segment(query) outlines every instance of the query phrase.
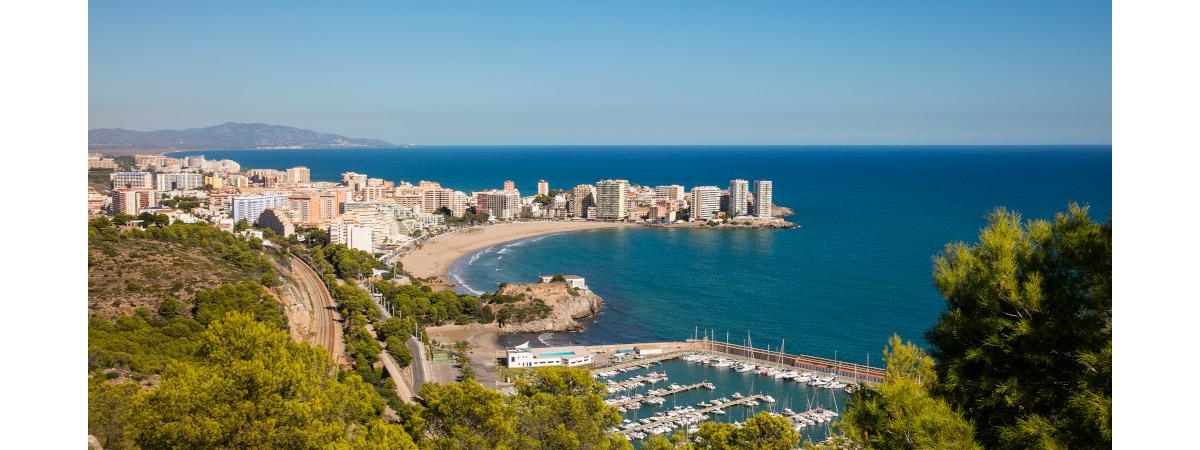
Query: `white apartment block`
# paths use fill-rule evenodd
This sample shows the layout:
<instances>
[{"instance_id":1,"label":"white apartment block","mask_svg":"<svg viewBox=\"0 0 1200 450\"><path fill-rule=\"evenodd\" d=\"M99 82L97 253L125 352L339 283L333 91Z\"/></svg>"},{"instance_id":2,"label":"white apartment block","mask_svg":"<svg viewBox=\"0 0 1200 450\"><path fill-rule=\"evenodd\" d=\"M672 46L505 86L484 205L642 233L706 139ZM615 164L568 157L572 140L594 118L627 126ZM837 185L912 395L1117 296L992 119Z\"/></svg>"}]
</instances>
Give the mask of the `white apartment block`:
<instances>
[{"instance_id":1,"label":"white apartment block","mask_svg":"<svg viewBox=\"0 0 1200 450\"><path fill-rule=\"evenodd\" d=\"M110 177L113 189L128 188L154 188L153 183L152 174L148 172L133 171L135 172L114 172Z\"/></svg>"},{"instance_id":2,"label":"white apartment block","mask_svg":"<svg viewBox=\"0 0 1200 450\"><path fill-rule=\"evenodd\" d=\"M754 180L754 215L761 218L770 218L772 215L773 197L772 199L773 187L772 181L768 180Z\"/></svg>"},{"instance_id":3,"label":"white apartment block","mask_svg":"<svg viewBox=\"0 0 1200 450\"><path fill-rule=\"evenodd\" d=\"M692 189L692 195L690 213L691 218L697 220L706 220L714 218L716 213L720 208L721 190L715 186L697 186Z\"/></svg>"},{"instance_id":4,"label":"white apartment block","mask_svg":"<svg viewBox=\"0 0 1200 450\"><path fill-rule=\"evenodd\" d=\"M596 219L603 220L624 220L628 215L628 198L629 182L626 180L601 180L596 185Z\"/></svg>"},{"instance_id":5,"label":"white apartment block","mask_svg":"<svg viewBox=\"0 0 1200 450\"><path fill-rule=\"evenodd\" d=\"M749 214L749 184L746 180L740 179L730 180L728 193L729 197L728 212L731 217L745 216Z\"/></svg>"},{"instance_id":6,"label":"white apartment block","mask_svg":"<svg viewBox=\"0 0 1200 450\"><path fill-rule=\"evenodd\" d=\"M450 201L449 208L453 217L463 217L469 204L469 196L460 191L454 191L451 196Z\"/></svg>"},{"instance_id":7,"label":"white apartment block","mask_svg":"<svg viewBox=\"0 0 1200 450\"><path fill-rule=\"evenodd\" d=\"M374 233L372 228L364 226L355 225L351 225L347 227L347 247L354 249L358 249L370 253L374 252Z\"/></svg>"},{"instance_id":8,"label":"white apartment block","mask_svg":"<svg viewBox=\"0 0 1200 450\"><path fill-rule=\"evenodd\" d=\"M188 190L199 189L205 186L203 174L197 173L184 173L160 173L156 175L156 189L160 191Z\"/></svg>"},{"instance_id":9,"label":"white apartment block","mask_svg":"<svg viewBox=\"0 0 1200 450\"><path fill-rule=\"evenodd\" d=\"M283 194L259 194L253 195L235 196L231 198L231 203L230 207L231 215L235 223L243 219L252 224L256 223L259 217L265 209L286 207L288 196Z\"/></svg>"}]
</instances>

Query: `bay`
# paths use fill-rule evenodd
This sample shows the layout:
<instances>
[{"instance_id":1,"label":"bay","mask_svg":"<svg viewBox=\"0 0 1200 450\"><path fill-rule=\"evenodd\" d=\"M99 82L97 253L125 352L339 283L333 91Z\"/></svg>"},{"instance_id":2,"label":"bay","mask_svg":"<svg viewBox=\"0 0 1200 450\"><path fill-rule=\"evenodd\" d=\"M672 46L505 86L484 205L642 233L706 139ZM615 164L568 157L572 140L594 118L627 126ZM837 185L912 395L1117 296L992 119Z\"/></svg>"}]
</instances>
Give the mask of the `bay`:
<instances>
[{"instance_id":1,"label":"bay","mask_svg":"<svg viewBox=\"0 0 1200 450\"><path fill-rule=\"evenodd\" d=\"M1072 201L1089 204L1094 218L1107 221L1111 213L1111 148L1107 146L735 146L700 147L594 146L460 146L389 149L238 150L183 152L236 160L245 168L310 167L314 179L336 181L345 170L392 180L432 180L465 192L498 187L510 179L528 196L541 178L557 189L607 178L622 178L645 185L673 184L726 186L733 178L774 180L775 203L796 210L791 220L802 227L789 230L739 230L621 229L559 234L499 245L456 262L451 274L464 282L460 289L493 290L501 282L531 282L541 273L580 274L606 302L604 311L581 332L538 336L546 343L603 343L682 339L708 328L719 338L743 343L748 334L756 347L786 345L787 351L875 365L888 336L894 333L919 343L945 307L931 279L932 257L952 241L974 241L988 211L1001 205L1022 212L1025 218L1050 218ZM531 336L512 336L510 342Z\"/></svg>"}]
</instances>

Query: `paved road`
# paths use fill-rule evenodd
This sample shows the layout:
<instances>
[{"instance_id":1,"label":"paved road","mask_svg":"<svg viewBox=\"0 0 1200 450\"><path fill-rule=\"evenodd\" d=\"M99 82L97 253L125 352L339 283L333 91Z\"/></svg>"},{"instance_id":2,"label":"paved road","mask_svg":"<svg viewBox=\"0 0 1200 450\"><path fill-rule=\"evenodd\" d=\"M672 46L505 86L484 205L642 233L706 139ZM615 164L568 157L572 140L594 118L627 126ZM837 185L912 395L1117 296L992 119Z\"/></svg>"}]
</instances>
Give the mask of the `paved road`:
<instances>
[{"instance_id":1,"label":"paved road","mask_svg":"<svg viewBox=\"0 0 1200 450\"><path fill-rule=\"evenodd\" d=\"M396 393L401 400L406 403L414 403L414 393L410 391L403 372L401 370L395 361L386 350L381 352L380 357L385 369L393 379Z\"/></svg>"},{"instance_id":2,"label":"paved road","mask_svg":"<svg viewBox=\"0 0 1200 450\"><path fill-rule=\"evenodd\" d=\"M418 390L423 383L431 379L429 372L429 367L430 363L426 361L426 357L423 344L419 340L414 337L410 337L407 343L413 358L413 362L411 366L413 375L414 389Z\"/></svg>"}]
</instances>

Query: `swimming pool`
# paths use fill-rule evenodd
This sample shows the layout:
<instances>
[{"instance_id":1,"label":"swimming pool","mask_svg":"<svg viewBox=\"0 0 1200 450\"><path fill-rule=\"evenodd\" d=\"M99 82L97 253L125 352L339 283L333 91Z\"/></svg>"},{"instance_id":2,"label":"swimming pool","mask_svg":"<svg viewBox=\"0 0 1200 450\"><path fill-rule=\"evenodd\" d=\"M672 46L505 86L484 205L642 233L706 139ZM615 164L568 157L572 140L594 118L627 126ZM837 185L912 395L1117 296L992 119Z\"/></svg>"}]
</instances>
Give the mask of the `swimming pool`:
<instances>
[{"instance_id":1,"label":"swimming pool","mask_svg":"<svg viewBox=\"0 0 1200 450\"><path fill-rule=\"evenodd\" d=\"M537 355L543 357L568 356L572 356L576 353L572 351L561 351L557 352L541 353Z\"/></svg>"}]
</instances>

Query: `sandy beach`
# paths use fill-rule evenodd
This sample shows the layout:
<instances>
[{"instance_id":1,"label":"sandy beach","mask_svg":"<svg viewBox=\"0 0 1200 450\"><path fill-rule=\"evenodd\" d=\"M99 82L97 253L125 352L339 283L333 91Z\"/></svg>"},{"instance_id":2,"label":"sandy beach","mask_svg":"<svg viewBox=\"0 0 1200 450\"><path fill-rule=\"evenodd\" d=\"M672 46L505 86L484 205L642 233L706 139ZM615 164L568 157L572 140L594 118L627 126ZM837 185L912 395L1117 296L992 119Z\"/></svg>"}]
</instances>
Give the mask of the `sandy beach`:
<instances>
[{"instance_id":1,"label":"sandy beach","mask_svg":"<svg viewBox=\"0 0 1200 450\"><path fill-rule=\"evenodd\" d=\"M426 243L420 248L410 252L401 258L405 270L417 277L445 276L454 261L471 252L502 243L545 234L593 229L638 226L635 224L615 222L567 221L538 221L534 222L505 223L476 228L436 237Z\"/></svg>"}]
</instances>

